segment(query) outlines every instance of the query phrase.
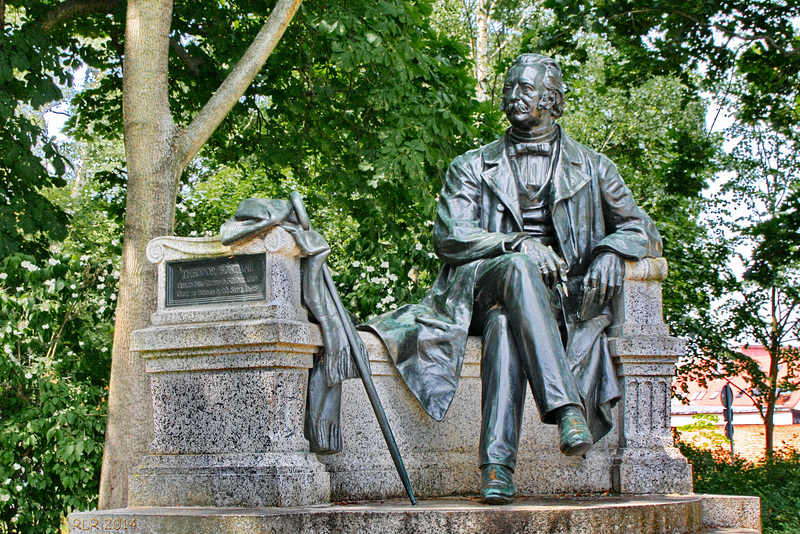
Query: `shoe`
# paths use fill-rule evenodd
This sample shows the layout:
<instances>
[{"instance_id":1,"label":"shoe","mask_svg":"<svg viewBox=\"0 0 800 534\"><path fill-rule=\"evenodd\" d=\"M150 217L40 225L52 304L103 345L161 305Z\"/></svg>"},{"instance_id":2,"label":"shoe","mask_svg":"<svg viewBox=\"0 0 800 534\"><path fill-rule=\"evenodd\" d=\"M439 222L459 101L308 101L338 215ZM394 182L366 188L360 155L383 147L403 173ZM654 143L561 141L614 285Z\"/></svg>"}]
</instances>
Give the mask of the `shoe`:
<instances>
[{"instance_id":1,"label":"shoe","mask_svg":"<svg viewBox=\"0 0 800 534\"><path fill-rule=\"evenodd\" d=\"M558 419L558 425L560 440L560 449L562 453L568 456L582 455L593 445L593 439L591 433L588 428L585 417L579 408L572 406L567 406L562 409Z\"/></svg>"},{"instance_id":2,"label":"shoe","mask_svg":"<svg viewBox=\"0 0 800 534\"><path fill-rule=\"evenodd\" d=\"M509 467L499 464L486 464L482 469L482 478L480 494L481 500L486 503L496 505L507 504L511 502L516 494L516 491L512 479L513 472Z\"/></svg>"}]
</instances>

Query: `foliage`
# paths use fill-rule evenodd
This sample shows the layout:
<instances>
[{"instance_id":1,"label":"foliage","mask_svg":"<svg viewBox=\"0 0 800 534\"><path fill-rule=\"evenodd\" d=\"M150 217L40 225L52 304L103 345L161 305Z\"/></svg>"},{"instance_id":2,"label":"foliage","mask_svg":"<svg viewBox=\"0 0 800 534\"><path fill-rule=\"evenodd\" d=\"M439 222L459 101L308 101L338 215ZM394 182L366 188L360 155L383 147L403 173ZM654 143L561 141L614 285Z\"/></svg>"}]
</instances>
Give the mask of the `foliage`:
<instances>
[{"instance_id":1,"label":"foliage","mask_svg":"<svg viewBox=\"0 0 800 534\"><path fill-rule=\"evenodd\" d=\"M718 315L724 323L724 338L731 343L756 343L764 346L770 356L769 364L765 370L753 359L726 346L719 346L683 363L681 381L696 380L702 382L727 376L740 376L746 380L747 385L744 391L758 409L766 427L766 453L772 454L773 414L781 392L790 392L798 388L797 376L800 369L800 351L793 347L800 337L800 328L797 311L800 306L799 272L786 243L779 242L780 234L774 235L769 232L796 188L800 162L795 141L762 123L751 125L739 123L730 128L729 137L738 140L729 157L734 176L721 189L721 193L733 207L727 225L737 247L738 260L746 268L744 279L726 295L727 299L719 306Z\"/></svg>"},{"instance_id":2,"label":"foliage","mask_svg":"<svg viewBox=\"0 0 800 534\"><path fill-rule=\"evenodd\" d=\"M105 42L92 38L107 31L112 19L89 14L67 26L55 24L52 15L58 12L56 0L10 0L0 4L0 18L5 24L0 30L0 258L18 250L45 258L51 240L62 240L67 234L68 215L43 194L43 189L63 186L70 162L60 150L57 142L48 136L41 114L64 97L64 90L73 87L73 74L83 62L107 66L110 60Z\"/></svg>"},{"instance_id":3,"label":"foliage","mask_svg":"<svg viewBox=\"0 0 800 534\"><path fill-rule=\"evenodd\" d=\"M470 57L474 66L472 74L479 86L477 93L479 100L488 99L496 108L499 103L506 71L511 62L520 52L522 30L527 28L527 32L536 31L552 22L552 13L545 9L541 3L533 3L520 0L437 0L432 17L433 26L438 30L457 40L470 50Z\"/></svg>"},{"instance_id":4,"label":"foliage","mask_svg":"<svg viewBox=\"0 0 800 534\"><path fill-rule=\"evenodd\" d=\"M205 151L200 175L189 178L180 195L186 210L177 214L179 232L216 233L220 223L233 214L237 202L248 196L286 197L293 188L304 194L313 225L324 234L334 249L330 264L348 306L363 319L391 305L421 298L438 267L430 245L430 225L442 176L452 158L479 142L482 107L473 97L474 85L463 57L465 49L446 36L433 32L427 18L431 13L430 2L405 3L397 1L354 2L305 4L287 31L279 50L268 60L266 72L255 80L242 106L235 108L225 125L210 142L213 151ZM228 45L204 40L203 47Z\"/></svg>"},{"instance_id":5,"label":"foliage","mask_svg":"<svg viewBox=\"0 0 800 534\"><path fill-rule=\"evenodd\" d=\"M800 533L800 452L789 449L777 451L770 460L762 463L751 463L741 458L736 458L732 463L729 455L719 450L714 452L696 448L691 445L679 442L679 448L693 466L694 490L698 493L737 495L752 495L760 497L762 529L764 534Z\"/></svg>"},{"instance_id":6,"label":"foliage","mask_svg":"<svg viewBox=\"0 0 800 534\"><path fill-rule=\"evenodd\" d=\"M800 50L797 43L796 12L790 10L791 3L780 0L714 0L703 2L688 0L667 0L656 3L645 0L632 0L625 2L612 2L601 0L582 0L571 2L547 0L544 5L553 9L559 24L558 30L542 36L543 47L569 47L575 35L586 32L604 35L628 60L610 67L609 75L615 84L628 85L643 77L670 74L682 76L685 83L702 86L713 92L721 88L723 93L729 89L732 81L732 69L736 68L744 84L739 91L737 110L740 120L749 121L765 118L778 128L797 123L797 91L800 86ZM703 71L704 77L694 78L695 73Z\"/></svg>"},{"instance_id":7,"label":"foliage","mask_svg":"<svg viewBox=\"0 0 800 534\"><path fill-rule=\"evenodd\" d=\"M0 533L57 533L63 517L71 510L85 510L95 505L105 426L105 403L110 355L110 335L116 290L116 274L110 261L98 263L85 256L80 258L56 253L38 265L32 256L14 254L5 258L0 269L0 454Z\"/></svg>"},{"instance_id":8,"label":"foliage","mask_svg":"<svg viewBox=\"0 0 800 534\"><path fill-rule=\"evenodd\" d=\"M731 441L719 431L719 416L712 414L697 414L692 417L692 423L674 428L676 431L682 433L691 433L693 440L698 437L708 447L715 450L720 448Z\"/></svg>"}]
</instances>

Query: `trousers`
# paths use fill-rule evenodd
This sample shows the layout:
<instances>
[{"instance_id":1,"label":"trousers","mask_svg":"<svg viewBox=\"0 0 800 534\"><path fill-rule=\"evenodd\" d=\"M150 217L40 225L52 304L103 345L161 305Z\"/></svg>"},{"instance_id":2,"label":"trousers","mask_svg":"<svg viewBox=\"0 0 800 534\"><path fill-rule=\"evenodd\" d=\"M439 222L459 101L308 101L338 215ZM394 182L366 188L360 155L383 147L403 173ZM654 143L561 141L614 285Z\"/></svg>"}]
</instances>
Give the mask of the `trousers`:
<instances>
[{"instance_id":1,"label":"trousers","mask_svg":"<svg viewBox=\"0 0 800 534\"><path fill-rule=\"evenodd\" d=\"M481 406L482 420L479 450L481 468L490 463L503 465L515 470L526 384L530 385L542 422L556 424L556 411L571 404L582 409L581 398L568 362L558 320L560 309L555 294L544 282L537 266L526 254L510 253L484 261L477 270L474 307L470 331L481 334L483 343L481 366L482 394Z\"/></svg>"}]
</instances>

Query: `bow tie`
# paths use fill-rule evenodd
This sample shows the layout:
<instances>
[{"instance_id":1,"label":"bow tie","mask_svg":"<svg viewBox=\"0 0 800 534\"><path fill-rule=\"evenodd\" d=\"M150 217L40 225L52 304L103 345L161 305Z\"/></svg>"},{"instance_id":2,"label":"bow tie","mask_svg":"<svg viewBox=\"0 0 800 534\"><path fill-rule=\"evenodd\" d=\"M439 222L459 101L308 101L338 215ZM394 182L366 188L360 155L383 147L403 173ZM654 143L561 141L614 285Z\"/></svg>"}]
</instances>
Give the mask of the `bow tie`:
<instances>
[{"instance_id":1,"label":"bow tie","mask_svg":"<svg viewBox=\"0 0 800 534\"><path fill-rule=\"evenodd\" d=\"M522 155L533 155L550 156L551 144L546 142L540 143L529 143L523 142L521 143L517 143L508 147L508 152L511 157Z\"/></svg>"}]
</instances>

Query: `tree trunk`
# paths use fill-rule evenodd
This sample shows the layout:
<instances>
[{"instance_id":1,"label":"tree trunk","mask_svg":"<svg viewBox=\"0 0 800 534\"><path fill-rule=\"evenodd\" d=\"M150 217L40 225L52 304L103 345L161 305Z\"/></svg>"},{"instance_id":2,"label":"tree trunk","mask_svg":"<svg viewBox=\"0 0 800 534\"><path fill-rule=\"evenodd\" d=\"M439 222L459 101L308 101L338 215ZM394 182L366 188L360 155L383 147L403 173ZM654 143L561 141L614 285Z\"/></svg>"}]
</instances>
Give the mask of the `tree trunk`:
<instances>
[{"instance_id":1,"label":"tree trunk","mask_svg":"<svg viewBox=\"0 0 800 534\"><path fill-rule=\"evenodd\" d=\"M492 0L478 0L476 10L476 35L474 55L476 73L477 85L476 95L478 100L483 101L487 100L488 54L488 35L489 13L489 2Z\"/></svg>"},{"instance_id":2,"label":"tree trunk","mask_svg":"<svg viewBox=\"0 0 800 534\"><path fill-rule=\"evenodd\" d=\"M168 68L169 34L172 12L172 0L131 0L128 5L123 84L123 113L128 179L126 211L119 297L116 316L109 395L109 410L101 482L99 507L103 509L127 507L127 478L146 454L152 435L152 411L149 382L144 372L144 361L130 349L130 332L148 326L149 317L156 307L156 270L145 258L145 248L152 237L171 234L174 223L174 208L180 171L176 164L176 154L173 148L176 131L168 106Z\"/></svg>"},{"instance_id":3,"label":"tree trunk","mask_svg":"<svg viewBox=\"0 0 800 534\"><path fill-rule=\"evenodd\" d=\"M767 408L765 423L765 444L766 458L768 459L772 458L774 450L774 403L770 403Z\"/></svg>"},{"instance_id":4,"label":"tree trunk","mask_svg":"<svg viewBox=\"0 0 800 534\"><path fill-rule=\"evenodd\" d=\"M152 439L152 410L149 381L144 371L144 362L130 348L131 332L148 326L149 318L156 308L156 269L146 260L145 249L151 239L173 233L175 205L181 173L243 94L275 47L299 7L301 0L279 0L264 26L236 66L206 105L185 130L175 127L169 108L168 77L169 37L173 0L129 0L127 13L123 91L123 115L128 178L126 211L120 289L116 316L109 398L109 410L101 480L99 509L125 508L128 501L128 478L144 456Z\"/></svg>"}]
</instances>

